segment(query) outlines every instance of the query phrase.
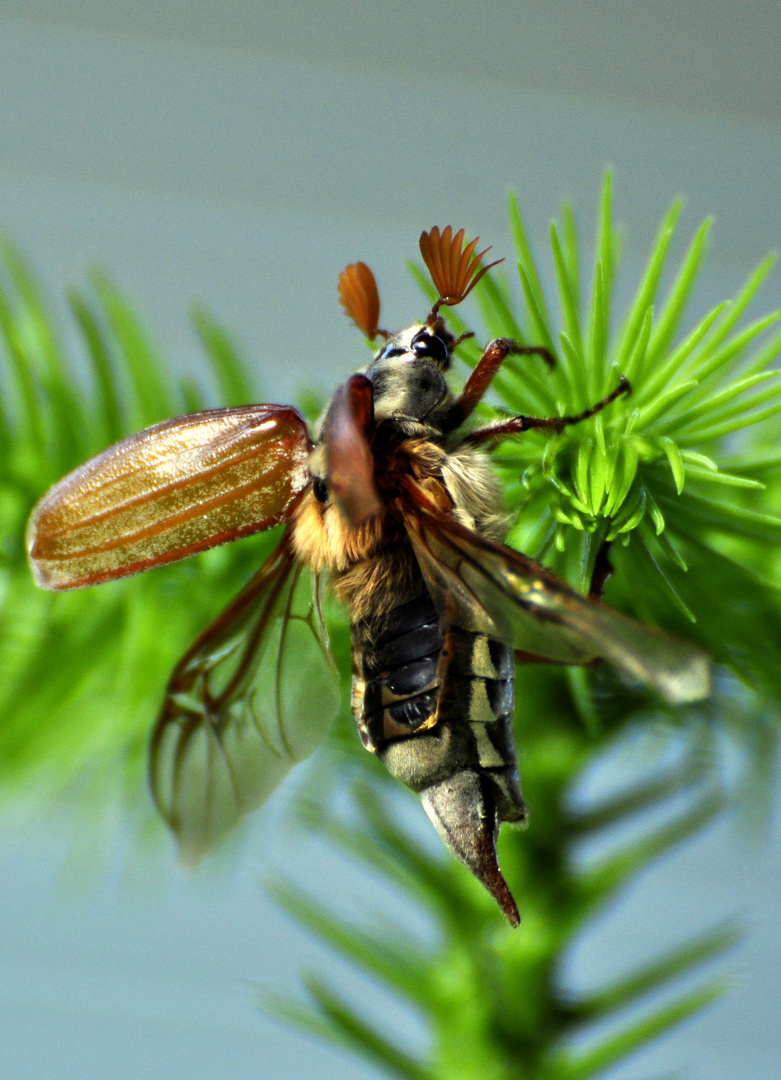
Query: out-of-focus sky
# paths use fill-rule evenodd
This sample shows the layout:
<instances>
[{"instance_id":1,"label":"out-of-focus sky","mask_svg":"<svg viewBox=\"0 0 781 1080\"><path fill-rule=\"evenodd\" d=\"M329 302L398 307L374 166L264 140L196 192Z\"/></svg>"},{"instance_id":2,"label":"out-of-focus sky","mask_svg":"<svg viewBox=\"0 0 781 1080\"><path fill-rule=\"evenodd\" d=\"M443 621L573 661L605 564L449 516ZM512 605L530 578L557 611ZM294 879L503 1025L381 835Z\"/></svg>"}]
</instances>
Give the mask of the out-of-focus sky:
<instances>
[{"instance_id":1,"label":"out-of-focus sky","mask_svg":"<svg viewBox=\"0 0 781 1080\"><path fill-rule=\"evenodd\" d=\"M781 3L746 0L563 3L519 0L483 4L415 2L347 5L328 0L272 6L252 0L57 0L5 0L0 9L0 224L33 260L54 301L96 263L108 269L147 318L161 347L185 370L200 363L186 308L202 300L231 328L259 368L269 401L285 401L308 383L327 390L365 357L335 301L336 276L345 263L364 258L377 273L390 326L421 315L417 290L404 268L421 229L452 222L508 253L507 192L517 190L539 252L545 252L548 222L565 196L576 206L587 247L605 165L615 169L616 210L626 232L624 279L628 292L670 198L685 195L684 238L710 213L716 217L714 240L698 298L702 309L730 293L781 234ZM67 906L53 885L61 838L50 827L2 867L0 914L0 1074L19 1080L162 1077L197 1080L371 1076L365 1066L275 1027L254 1012L250 982L283 980L290 990L312 947L263 897L252 852L215 881L182 877L171 861L150 869L158 883L144 899L114 884ZM668 939L740 907L757 926L737 962L745 972L732 998L653 1049L615 1078L659 1073L686 1065L697 1079L768 1080L777 1075L781 1038L773 1015L779 999L778 855L737 853L742 840L716 830L644 879L574 960L584 973L646 941ZM337 894L345 875L314 845L317 880ZM778 274L763 293L763 312L781 303Z\"/></svg>"}]
</instances>

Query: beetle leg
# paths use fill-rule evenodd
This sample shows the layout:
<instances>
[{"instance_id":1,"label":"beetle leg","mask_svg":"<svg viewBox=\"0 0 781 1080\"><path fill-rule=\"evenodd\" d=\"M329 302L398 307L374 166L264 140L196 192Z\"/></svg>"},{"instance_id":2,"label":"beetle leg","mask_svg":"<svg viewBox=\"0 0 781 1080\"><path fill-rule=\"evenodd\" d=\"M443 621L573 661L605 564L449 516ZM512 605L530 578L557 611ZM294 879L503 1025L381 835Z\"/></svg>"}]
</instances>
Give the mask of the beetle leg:
<instances>
[{"instance_id":1,"label":"beetle leg","mask_svg":"<svg viewBox=\"0 0 781 1080\"><path fill-rule=\"evenodd\" d=\"M369 441L373 431L373 389L371 381L362 374L355 374L335 394L326 419L326 474L325 481L342 513L352 525L356 526L380 515L383 509L374 478L374 462Z\"/></svg>"},{"instance_id":2,"label":"beetle leg","mask_svg":"<svg viewBox=\"0 0 781 1080\"><path fill-rule=\"evenodd\" d=\"M459 426L469 416L485 394L501 365L508 355L540 355L550 367L555 366L555 359L547 348L540 346L523 346L511 339L501 339L491 340L469 378L459 398L452 408L446 426L451 430Z\"/></svg>"},{"instance_id":3,"label":"beetle leg","mask_svg":"<svg viewBox=\"0 0 781 1080\"><path fill-rule=\"evenodd\" d=\"M469 444L475 444L497 440L533 429L541 429L559 433L566 427L579 423L598 413L619 396L631 393L631 383L622 375L619 379L619 384L612 392L599 402L578 414L566 416L542 418L521 415L497 422L469 433L462 442Z\"/></svg>"},{"instance_id":4,"label":"beetle leg","mask_svg":"<svg viewBox=\"0 0 781 1080\"><path fill-rule=\"evenodd\" d=\"M589 598L598 603L602 601L605 585L614 572L614 568L609 557L611 542L604 540L598 551L593 569L589 593Z\"/></svg>"}]
</instances>

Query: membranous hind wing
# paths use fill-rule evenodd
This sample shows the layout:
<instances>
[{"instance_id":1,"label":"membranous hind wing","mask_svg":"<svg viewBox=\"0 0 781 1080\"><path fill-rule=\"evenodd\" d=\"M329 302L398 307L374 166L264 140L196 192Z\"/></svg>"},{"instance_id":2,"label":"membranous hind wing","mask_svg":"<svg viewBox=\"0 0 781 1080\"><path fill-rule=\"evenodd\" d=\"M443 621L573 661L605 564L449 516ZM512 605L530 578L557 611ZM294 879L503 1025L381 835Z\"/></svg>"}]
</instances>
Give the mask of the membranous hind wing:
<instances>
[{"instance_id":1,"label":"membranous hind wing","mask_svg":"<svg viewBox=\"0 0 781 1080\"><path fill-rule=\"evenodd\" d=\"M168 685L165 703L151 738L149 763L151 787L159 810L177 837L180 852L185 862L195 862L244 816L264 803L292 766L309 756L320 743L336 713L339 699L335 673L329 653L320 604L319 584L293 557L287 535L256 575L217 620L200 637L178 665Z\"/></svg>"},{"instance_id":2,"label":"membranous hind wing","mask_svg":"<svg viewBox=\"0 0 781 1080\"><path fill-rule=\"evenodd\" d=\"M311 577L294 561L288 539L284 539L269 560L215 623L199 638L175 670L150 746L150 780L159 809L174 831L185 859L196 860L246 813L263 803L294 763L308 756L320 741L337 708L337 696L322 617ZM206 411L157 424L113 446L64 478L42 498L31 518L28 534L30 557L38 583L49 589L69 589L98 583L173 561L288 520L310 480L308 465L312 444L303 418L291 406L257 405Z\"/></svg>"},{"instance_id":3,"label":"membranous hind wing","mask_svg":"<svg viewBox=\"0 0 781 1080\"><path fill-rule=\"evenodd\" d=\"M406 527L425 581L440 611L450 623L506 641L521 652L560 663L582 664L603 658L629 681L643 681L673 704L707 698L710 688L710 665L707 654L694 645L670 637L582 596L535 562L504 545L485 539L439 510L413 482L408 485L402 506Z\"/></svg>"},{"instance_id":4,"label":"membranous hind wing","mask_svg":"<svg viewBox=\"0 0 781 1080\"><path fill-rule=\"evenodd\" d=\"M166 563L269 527L288 517L296 498L309 481L307 464L312 445L304 420L293 407L256 404L242 408L216 409L163 422L121 441L68 475L48 492L33 511L28 528L28 549L37 584L56 590L92 585Z\"/></svg>"}]
</instances>

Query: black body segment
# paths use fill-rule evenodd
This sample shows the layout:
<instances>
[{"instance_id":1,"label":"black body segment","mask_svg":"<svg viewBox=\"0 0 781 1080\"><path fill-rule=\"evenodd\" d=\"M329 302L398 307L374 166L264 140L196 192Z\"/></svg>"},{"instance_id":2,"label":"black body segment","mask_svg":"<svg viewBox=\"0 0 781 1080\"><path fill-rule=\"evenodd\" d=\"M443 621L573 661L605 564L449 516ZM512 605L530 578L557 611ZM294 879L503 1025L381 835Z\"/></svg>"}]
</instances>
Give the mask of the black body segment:
<instances>
[{"instance_id":1,"label":"black body segment","mask_svg":"<svg viewBox=\"0 0 781 1080\"><path fill-rule=\"evenodd\" d=\"M381 753L389 740L405 737L432 726L436 718L438 690L438 667L443 643L437 613L429 594L424 593L376 620L366 618L353 626L353 649L354 665L353 710L363 745L372 752Z\"/></svg>"}]
</instances>

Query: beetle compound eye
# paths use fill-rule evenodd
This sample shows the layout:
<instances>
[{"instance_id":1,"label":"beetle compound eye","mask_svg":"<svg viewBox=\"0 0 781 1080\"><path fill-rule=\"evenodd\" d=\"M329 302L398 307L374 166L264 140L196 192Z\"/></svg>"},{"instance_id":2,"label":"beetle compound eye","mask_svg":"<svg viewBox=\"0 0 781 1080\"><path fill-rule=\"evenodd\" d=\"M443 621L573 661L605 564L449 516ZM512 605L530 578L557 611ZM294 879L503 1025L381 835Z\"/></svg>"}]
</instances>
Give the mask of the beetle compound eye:
<instances>
[{"instance_id":1,"label":"beetle compound eye","mask_svg":"<svg viewBox=\"0 0 781 1080\"><path fill-rule=\"evenodd\" d=\"M430 339L430 355L433 359L444 362L448 359L448 350L444 341L437 336L432 335Z\"/></svg>"},{"instance_id":2,"label":"beetle compound eye","mask_svg":"<svg viewBox=\"0 0 781 1080\"><path fill-rule=\"evenodd\" d=\"M312 486L313 493L318 502L324 504L328 502L329 498L329 491L324 478L319 475L315 475L313 479Z\"/></svg>"},{"instance_id":3,"label":"beetle compound eye","mask_svg":"<svg viewBox=\"0 0 781 1080\"><path fill-rule=\"evenodd\" d=\"M412 350L418 358L423 357L427 357L436 361L445 362L448 358L448 351L444 341L437 336L429 333L423 332L414 339L412 343Z\"/></svg>"},{"instance_id":4,"label":"beetle compound eye","mask_svg":"<svg viewBox=\"0 0 781 1080\"><path fill-rule=\"evenodd\" d=\"M380 360L398 357L405 354L406 350L405 349L397 346L388 346L380 355Z\"/></svg>"}]
</instances>

